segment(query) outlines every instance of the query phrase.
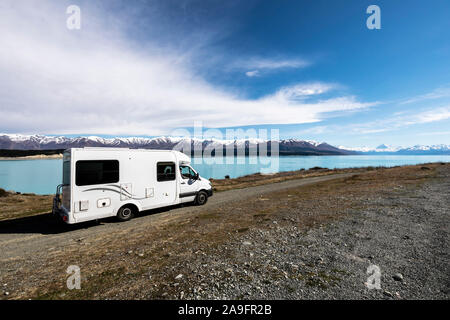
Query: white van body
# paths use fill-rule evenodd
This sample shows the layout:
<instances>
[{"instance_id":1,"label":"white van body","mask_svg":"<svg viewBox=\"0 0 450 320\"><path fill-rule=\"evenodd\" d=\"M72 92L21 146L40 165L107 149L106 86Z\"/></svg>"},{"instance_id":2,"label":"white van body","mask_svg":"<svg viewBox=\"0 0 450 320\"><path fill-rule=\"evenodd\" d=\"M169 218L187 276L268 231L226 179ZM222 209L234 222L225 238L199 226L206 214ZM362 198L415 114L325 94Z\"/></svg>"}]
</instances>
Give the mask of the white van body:
<instances>
[{"instance_id":1,"label":"white van body","mask_svg":"<svg viewBox=\"0 0 450 320\"><path fill-rule=\"evenodd\" d=\"M71 224L114 216L118 216L120 220L128 220L135 213L145 210L175 205L180 203L189 202L205 203L208 197L212 195L212 187L210 181L199 176L190 166L190 158L181 152L168 150L131 149L121 148L92 148L73 148L65 151L63 157L63 183L58 186L54 201L53 212L60 215L66 223Z\"/></svg>"}]
</instances>

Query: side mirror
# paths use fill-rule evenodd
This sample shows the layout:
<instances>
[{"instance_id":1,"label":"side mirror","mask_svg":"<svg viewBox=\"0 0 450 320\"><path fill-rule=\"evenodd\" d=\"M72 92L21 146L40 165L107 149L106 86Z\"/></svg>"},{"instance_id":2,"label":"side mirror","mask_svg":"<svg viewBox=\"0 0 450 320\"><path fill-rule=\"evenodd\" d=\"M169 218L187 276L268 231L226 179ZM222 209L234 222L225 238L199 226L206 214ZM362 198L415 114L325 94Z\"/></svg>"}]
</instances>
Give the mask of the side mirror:
<instances>
[{"instance_id":1,"label":"side mirror","mask_svg":"<svg viewBox=\"0 0 450 320\"><path fill-rule=\"evenodd\" d=\"M197 180L199 179L199 175L197 172L194 176L194 179Z\"/></svg>"}]
</instances>

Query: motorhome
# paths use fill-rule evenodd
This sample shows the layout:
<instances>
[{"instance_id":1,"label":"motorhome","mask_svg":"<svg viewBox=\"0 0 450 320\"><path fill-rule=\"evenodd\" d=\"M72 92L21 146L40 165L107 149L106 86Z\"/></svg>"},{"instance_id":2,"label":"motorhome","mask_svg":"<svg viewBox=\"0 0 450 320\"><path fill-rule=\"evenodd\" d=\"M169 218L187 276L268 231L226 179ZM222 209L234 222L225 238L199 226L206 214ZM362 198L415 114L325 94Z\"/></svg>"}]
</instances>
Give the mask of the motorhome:
<instances>
[{"instance_id":1,"label":"motorhome","mask_svg":"<svg viewBox=\"0 0 450 320\"><path fill-rule=\"evenodd\" d=\"M63 155L62 176L62 184L58 185L53 203L53 213L59 215L66 224L71 224L114 216L123 221L129 220L140 211L169 206L188 202L192 202L202 206L213 193L210 181L200 176L190 165L190 158L181 152L169 150L157 150L114 148L90 148L74 148L65 150Z\"/></svg>"}]
</instances>

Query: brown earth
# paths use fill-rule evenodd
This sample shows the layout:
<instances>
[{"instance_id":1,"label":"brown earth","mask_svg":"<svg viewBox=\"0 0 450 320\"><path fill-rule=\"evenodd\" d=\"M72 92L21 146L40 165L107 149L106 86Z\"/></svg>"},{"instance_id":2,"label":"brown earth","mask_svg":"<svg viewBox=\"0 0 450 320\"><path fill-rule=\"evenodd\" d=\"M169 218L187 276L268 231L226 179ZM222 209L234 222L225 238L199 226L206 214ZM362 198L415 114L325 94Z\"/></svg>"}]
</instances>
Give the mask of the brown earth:
<instances>
[{"instance_id":1,"label":"brown earth","mask_svg":"<svg viewBox=\"0 0 450 320\"><path fill-rule=\"evenodd\" d=\"M432 164L391 168L355 169L337 173L319 169L316 177L305 177L305 172L283 173L284 177L257 176L213 182L218 191L232 187L237 189L216 193L204 207L185 206L147 212L126 223L116 223L113 219L67 227L59 225L46 214L11 219L0 221L0 281L5 299L35 298L40 299L158 299L162 298L213 299L254 299L419 298L448 299L448 217L450 164ZM382 290L368 290L364 284L367 266L372 263L380 266L383 275ZM81 290L68 290L66 286L68 265L79 265L82 274ZM391 279L395 271L402 272L406 279L399 282ZM273 183L277 178L289 181Z\"/></svg>"}]
</instances>

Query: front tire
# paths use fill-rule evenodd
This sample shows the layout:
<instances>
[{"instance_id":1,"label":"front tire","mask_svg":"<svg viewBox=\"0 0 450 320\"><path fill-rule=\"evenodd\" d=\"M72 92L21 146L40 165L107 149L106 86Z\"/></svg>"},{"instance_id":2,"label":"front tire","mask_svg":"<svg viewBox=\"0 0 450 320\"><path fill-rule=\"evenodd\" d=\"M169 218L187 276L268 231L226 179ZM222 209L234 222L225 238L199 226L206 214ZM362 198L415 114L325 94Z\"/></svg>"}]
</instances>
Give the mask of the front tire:
<instances>
[{"instance_id":1,"label":"front tire","mask_svg":"<svg viewBox=\"0 0 450 320\"><path fill-rule=\"evenodd\" d=\"M133 207L131 206L124 206L120 208L117 214L117 217L119 221L127 221L131 219L134 215L135 211Z\"/></svg>"},{"instance_id":2,"label":"front tire","mask_svg":"<svg viewBox=\"0 0 450 320\"><path fill-rule=\"evenodd\" d=\"M206 203L208 199L208 194L204 191L200 191L197 195L195 201L196 204L198 205L202 205L206 204Z\"/></svg>"}]
</instances>

